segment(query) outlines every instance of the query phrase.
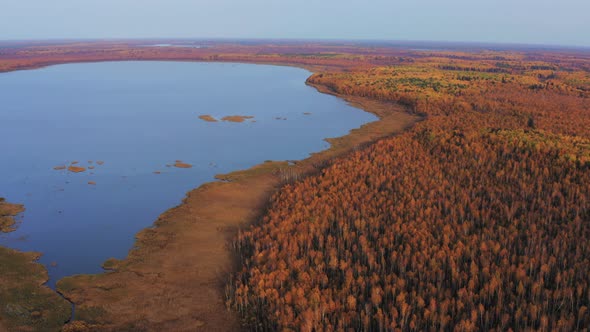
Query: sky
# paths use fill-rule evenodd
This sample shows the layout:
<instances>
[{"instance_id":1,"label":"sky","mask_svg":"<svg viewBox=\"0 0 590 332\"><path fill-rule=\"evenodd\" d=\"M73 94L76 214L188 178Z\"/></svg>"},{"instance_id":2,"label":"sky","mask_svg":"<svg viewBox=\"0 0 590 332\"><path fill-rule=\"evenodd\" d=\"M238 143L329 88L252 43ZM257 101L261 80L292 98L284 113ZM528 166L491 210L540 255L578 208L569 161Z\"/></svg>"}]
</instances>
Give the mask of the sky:
<instances>
[{"instance_id":1,"label":"sky","mask_svg":"<svg viewBox=\"0 0 590 332\"><path fill-rule=\"evenodd\" d=\"M590 0L351 0L50 0L0 0L0 40L31 39L178 38L251 38L393 40L488 42L581 46L590 46Z\"/></svg>"}]
</instances>

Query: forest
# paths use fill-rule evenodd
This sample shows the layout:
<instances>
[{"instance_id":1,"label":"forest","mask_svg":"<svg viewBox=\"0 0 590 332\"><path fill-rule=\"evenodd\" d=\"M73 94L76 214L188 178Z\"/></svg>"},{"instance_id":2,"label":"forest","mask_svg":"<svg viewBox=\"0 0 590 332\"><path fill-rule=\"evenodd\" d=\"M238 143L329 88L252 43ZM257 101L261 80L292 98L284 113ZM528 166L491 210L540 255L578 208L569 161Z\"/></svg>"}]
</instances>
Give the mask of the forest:
<instances>
[{"instance_id":1,"label":"forest","mask_svg":"<svg viewBox=\"0 0 590 332\"><path fill-rule=\"evenodd\" d=\"M232 246L240 257L242 270L236 274L227 289L228 306L240 312L247 327L256 331L441 331L518 330L562 331L587 330L590 325L590 242L590 60L586 57L499 52L489 53L434 52L395 64L366 66L339 72L319 72L308 78L308 84L325 87L335 94L358 96L405 105L409 110L426 118L404 134L383 139L334 160L317 175L285 185L272 199L264 216L253 226L240 231Z\"/></svg>"}]
</instances>

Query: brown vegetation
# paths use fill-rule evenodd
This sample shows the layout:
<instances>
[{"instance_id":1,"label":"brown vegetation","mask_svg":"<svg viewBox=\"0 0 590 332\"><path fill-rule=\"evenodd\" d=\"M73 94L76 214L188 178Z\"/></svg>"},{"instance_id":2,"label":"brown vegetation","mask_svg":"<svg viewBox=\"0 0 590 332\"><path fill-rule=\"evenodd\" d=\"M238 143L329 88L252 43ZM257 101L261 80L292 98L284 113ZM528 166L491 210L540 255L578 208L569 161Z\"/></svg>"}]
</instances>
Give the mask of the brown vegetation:
<instances>
[{"instance_id":1,"label":"brown vegetation","mask_svg":"<svg viewBox=\"0 0 590 332\"><path fill-rule=\"evenodd\" d=\"M33 331L60 331L62 326L70 318L71 310L71 305L52 290L43 285L47 280L47 272L43 266L35 262L41 254L33 253L23 253L0 246L0 331L20 332Z\"/></svg>"},{"instance_id":2,"label":"brown vegetation","mask_svg":"<svg viewBox=\"0 0 590 332\"><path fill-rule=\"evenodd\" d=\"M14 228L15 222L14 217L25 210L23 205L17 204L12 204L5 201L5 199L0 197L0 233L6 233L14 231L16 229Z\"/></svg>"},{"instance_id":3,"label":"brown vegetation","mask_svg":"<svg viewBox=\"0 0 590 332\"><path fill-rule=\"evenodd\" d=\"M231 116L224 116L222 119L222 121L235 122L239 123L243 122L247 119L251 119L255 117L251 116L245 116L237 115L233 115Z\"/></svg>"},{"instance_id":4,"label":"brown vegetation","mask_svg":"<svg viewBox=\"0 0 590 332\"><path fill-rule=\"evenodd\" d=\"M34 262L41 256L37 253L23 253L0 246L0 331L58 331L69 318L70 312L70 304L43 284L47 281L47 272L42 265ZM4 199L0 197L0 232L13 230L11 221L12 217L24 211L24 207L20 205L7 203ZM8 230L3 226L8 225Z\"/></svg>"},{"instance_id":5,"label":"brown vegetation","mask_svg":"<svg viewBox=\"0 0 590 332\"><path fill-rule=\"evenodd\" d=\"M85 167L75 166L69 166L68 169L68 171L75 173L78 173L86 171L86 169Z\"/></svg>"},{"instance_id":6,"label":"brown vegetation","mask_svg":"<svg viewBox=\"0 0 590 332\"><path fill-rule=\"evenodd\" d=\"M174 167L181 168L192 168L192 165L178 160L174 163Z\"/></svg>"},{"instance_id":7,"label":"brown vegetation","mask_svg":"<svg viewBox=\"0 0 590 332\"><path fill-rule=\"evenodd\" d=\"M209 122L217 122L219 121L210 115L201 115L198 117L202 120Z\"/></svg>"}]
</instances>

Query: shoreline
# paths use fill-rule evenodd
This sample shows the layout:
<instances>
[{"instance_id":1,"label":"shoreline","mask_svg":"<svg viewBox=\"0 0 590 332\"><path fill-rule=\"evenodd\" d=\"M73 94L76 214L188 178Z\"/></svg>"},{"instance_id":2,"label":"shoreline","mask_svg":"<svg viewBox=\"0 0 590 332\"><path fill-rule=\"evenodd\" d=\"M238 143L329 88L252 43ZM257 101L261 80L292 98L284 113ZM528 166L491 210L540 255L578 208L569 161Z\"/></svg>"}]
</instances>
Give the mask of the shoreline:
<instances>
[{"instance_id":1,"label":"shoreline","mask_svg":"<svg viewBox=\"0 0 590 332\"><path fill-rule=\"evenodd\" d=\"M236 270L236 256L226 245L243 228L253 223L264 212L269 198L285 183L318 171L333 158L346 154L358 147L404 131L423 118L408 114L402 106L334 93L326 87L304 82L320 93L326 93L342 99L354 107L376 115L378 119L351 131L345 136L325 139L331 144L328 149L315 153L293 165L283 161L264 162L251 168L215 176L219 181L208 182L188 192L180 204L162 213L154 223L137 234L134 246L123 260L108 259L103 265L105 273L93 275L80 275L63 278L57 282L57 292L76 305L77 316L71 326L77 328L122 329L136 327L184 330L192 326L202 326L206 330L231 330L240 327L237 315L225 309L223 290L228 274ZM58 64L116 61L167 61L240 63L289 66L305 69L312 74L325 67L258 61L220 61L157 59L115 59L111 60L86 61L82 60L38 64L32 63L29 67L17 68L10 71L36 69Z\"/></svg>"}]
</instances>

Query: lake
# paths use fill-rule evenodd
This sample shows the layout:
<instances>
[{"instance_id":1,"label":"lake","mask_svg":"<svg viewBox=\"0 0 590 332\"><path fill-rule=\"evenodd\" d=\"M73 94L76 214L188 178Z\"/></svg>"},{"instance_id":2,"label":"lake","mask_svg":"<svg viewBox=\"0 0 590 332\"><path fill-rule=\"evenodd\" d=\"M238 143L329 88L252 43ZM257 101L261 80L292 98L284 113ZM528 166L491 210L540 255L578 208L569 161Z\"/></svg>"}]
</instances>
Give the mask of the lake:
<instances>
[{"instance_id":1,"label":"lake","mask_svg":"<svg viewBox=\"0 0 590 332\"><path fill-rule=\"evenodd\" d=\"M0 244L21 250L43 252L40 262L48 267L51 288L61 277L74 274L102 272L101 264L110 257L124 258L134 243L134 234L153 223L162 212L180 203L186 192L206 182L213 181L216 174L249 168L266 160L297 160L330 147L324 138L341 136L365 123L377 120L375 116L350 106L336 97L320 93L304 83L310 72L298 68L247 64L170 62L112 62L57 65L39 69L0 74L0 196L11 202L25 204L26 210L16 232L0 235ZM255 117L240 123L203 121L198 117L205 114L218 118L231 115L246 115ZM79 173L53 169L57 166L69 166L75 161L87 171ZM192 168L169 167L178 160L191 164Z\"/></svg>"}]
</instances>

